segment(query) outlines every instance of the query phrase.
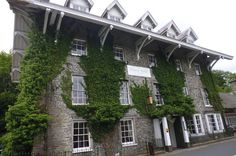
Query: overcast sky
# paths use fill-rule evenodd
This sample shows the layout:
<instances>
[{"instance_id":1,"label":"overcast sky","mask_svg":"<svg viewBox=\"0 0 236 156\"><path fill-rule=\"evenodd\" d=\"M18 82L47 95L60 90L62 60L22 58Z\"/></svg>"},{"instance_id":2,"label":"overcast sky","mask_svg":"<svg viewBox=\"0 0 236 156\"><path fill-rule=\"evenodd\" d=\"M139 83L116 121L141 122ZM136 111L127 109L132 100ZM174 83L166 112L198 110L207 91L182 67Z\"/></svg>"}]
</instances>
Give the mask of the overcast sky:
<instances>
[{"instance_id":1,"label":"overcast sky","mask_svg":"<svg viewBox=\"0 0 236 156\"><path fill-rule=\"evenodd\" d=\"M236 0L166 0L119 0L119 1L128 14L123 22L129 24L133 25L146 11L150 11L150 12L158 23L156 30L160 29L163 26L168 22L173 19L182 32L186 29L191 26L196 33L199 39L194 43L203 47L225 53L236 57ZM0 0L0 18L1 22L0 27L0 50L8 51L12 48L13 42L13 31L14 17L12 12L6 0ZM91 13L100 16L105 9L113 0L93 0L94 4L93 8L91 9ZM214 67L214 69L218 69L236 72L236 58L231 61L227 60L223 60L219 61ZM50 0L51 2L63 5L66 0Z\"/></svg>"}]
</instances>

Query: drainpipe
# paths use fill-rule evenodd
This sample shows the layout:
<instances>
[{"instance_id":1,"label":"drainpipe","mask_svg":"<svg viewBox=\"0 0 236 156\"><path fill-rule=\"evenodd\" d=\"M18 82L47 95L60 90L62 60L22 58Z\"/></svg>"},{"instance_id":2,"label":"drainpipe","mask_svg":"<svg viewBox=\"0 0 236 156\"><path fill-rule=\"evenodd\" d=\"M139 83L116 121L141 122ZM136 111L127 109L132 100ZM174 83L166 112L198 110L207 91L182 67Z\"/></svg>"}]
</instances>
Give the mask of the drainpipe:
<instances>
[{"instance_id":1,"label":"drainpipe","mask_svg":"<svg viewBox=\"0 0 236 156\"><path fill-rule=\"evenodd\" d=\"M166 151L171 152L172 151L172 147L171 143L170 134L168 126L167 118L165 117L162 118L163 131L164 135L165 145Z\"/></svg>"},{"instance_id":2,"label":"drainpipe","mask_svg":"<svg viewBox=\"0 0 236 156\"><path fill-rule=\"evenodd\" d=\"M185 145L186 148L190 147L190 142L188 133L186 123L184 116L181 116L181 122L183 134Z\"/></svg>"}]
</instances>

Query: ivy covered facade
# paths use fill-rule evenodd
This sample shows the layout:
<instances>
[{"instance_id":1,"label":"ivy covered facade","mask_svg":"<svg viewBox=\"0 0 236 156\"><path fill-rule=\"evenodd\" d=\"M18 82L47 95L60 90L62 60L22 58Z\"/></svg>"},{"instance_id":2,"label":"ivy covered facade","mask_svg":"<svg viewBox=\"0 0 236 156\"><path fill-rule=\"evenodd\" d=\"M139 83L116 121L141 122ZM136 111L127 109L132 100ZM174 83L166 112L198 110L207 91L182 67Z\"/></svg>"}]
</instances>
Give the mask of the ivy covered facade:
<instances>
[{"instance_id":1,"label":"ivy covered facade","mask_svg":"<svg viewBox=\"0 0 236 156\"><path fill-rule=\"evenodd\" d=\"M188 147L195 143L212 139L217 136L222 137L225 130L223 119L220 115L223 111L219 97L212 78L210 68L221 55L228 59L232 59L231 56L201 48L192 43L198 38L192 29L180 32L172 20L156 34L151 31L157 24L149 12L145 13L134 26L128 26L120 22L126 17L126 12L117 1L111 3L101 17L90 15L89 11L94 3L90 1L68 1L64 7L48 3L36 1L30 6L25 7L20 4L9 3L14 6L25 8L27 12L31 13L29 18L42 16L41 22L36 21L37 32L33 31L31 35L35 37L27 38L21 35L15 37L13 63L13 80L20 81L21 87L27 86L27 80L32 81L31 87L33 91L35 82L40 88L35 95L40 96L41 92L43 97L34 97L34 101L27 101L26 95L22 93L22 99L26 99L28 107L32 104L36 110L46 116L42 119L43 130L37 130L34 138L27 140L27 145L32 145L32 149L26 149L39 154L47 155L66 152L84 155L93 155L97 153L108 156L117 154L128 155L136 155L146 150L147 144L157 150L164 150L171 151L177 148ZM20 78L19 67L21 59L28 62L36 60L40 63L47 63L50 69L41 67L39 72L25 65L21 66L24 76ZM16 12L16 22L22 23L15 26L15 32L18 27L31 32L26 16ZM35 77L33 80L24 78L36 72L42 80L47 72L51 72L41 86ZM31 43L31 47L23 58L18 49L24 50L28 45L23 42L24 38ZM37 39L37 35L41 38L37 42L31 39ZM39 56L46 56L44 62ZM31 7L38 11L32 12ZM38 45L42 48L37 52ZM46 42L49 35L51 40ZM8 122L14 122L10 118ZM9 146L13 152L14 148ZM58 66L53 69L53 65ZM33 95L30 90L26 90ZM57 51L59 56L55 55ZM62 40L63 36L66 40Z\"/></svg>"}]
</instances>

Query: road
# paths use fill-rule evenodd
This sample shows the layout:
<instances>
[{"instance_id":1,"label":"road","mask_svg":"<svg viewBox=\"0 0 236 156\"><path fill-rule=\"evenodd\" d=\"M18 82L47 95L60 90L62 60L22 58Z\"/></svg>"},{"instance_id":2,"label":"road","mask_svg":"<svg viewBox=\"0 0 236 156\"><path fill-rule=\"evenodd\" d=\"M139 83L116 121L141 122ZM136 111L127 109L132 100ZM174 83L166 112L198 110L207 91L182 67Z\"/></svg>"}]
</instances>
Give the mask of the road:
<instances>
[{"instance_id":1,"label":"road","mask_svg":"<svg viewBox=\"0 0 236 156\"><path fill-rule=\"evenodd\" d=\"M173 152L165 154L160 155L163 156L236 156L236 140L235 138L233 139L224 141L207 145L197 147L186 149L181 150L177 150Z\"/></svg>"}]
</instances>

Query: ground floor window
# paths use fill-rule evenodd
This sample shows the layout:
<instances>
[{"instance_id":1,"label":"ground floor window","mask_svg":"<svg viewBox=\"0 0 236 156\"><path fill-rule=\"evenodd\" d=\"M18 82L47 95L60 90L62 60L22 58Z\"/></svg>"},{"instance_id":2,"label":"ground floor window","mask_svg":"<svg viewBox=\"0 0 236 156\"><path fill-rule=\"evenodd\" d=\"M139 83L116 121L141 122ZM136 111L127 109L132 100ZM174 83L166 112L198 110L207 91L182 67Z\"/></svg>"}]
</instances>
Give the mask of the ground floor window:
<instances>
[{"instance_id":1,"label":"ground floor window","mask_svg":"<svg viewBox=\"0 0 236 156\"><path fill-rule=\"evenodd\" d=\"M122 145L130 145L135 144L134 134L133 119L124 119L120 121L120 127L121 135L121 139Z\"/></svg>"},{"instance_id":2,"label":"ground floor window","mask_svg":"<svg viewBox=\"0 0 236 156\"><path fill-rule=\"evenodd\" d=\"M190 118L188 120L188 127L189 131L192 136L197 135L204 135L204 130L202 120L201 114L195 114Z\"/></svg>"},{"instance_id":3,"label":"ground floor window","mask_svg":"<svg viewBox=\"0 0 236 156\"><path fill-rule=\"evenodd\" d=\"M224 128L221 116L221 114L217 113L208 113L210 114L206 114L206 120L209 133L214 133L223 132Z\"/></svg>"},{"instance_id":4,"label":"ground floor window","mask_svg":"<svg viewBox=\"0 0 236 156\"><path fill-rule=\"evenodd\" d=\"M85 121L74 121L73 124L73 152L81 152L90 151L91 149L91 140L89 131L87 122Z\"/></svg>"}]
</instances>

